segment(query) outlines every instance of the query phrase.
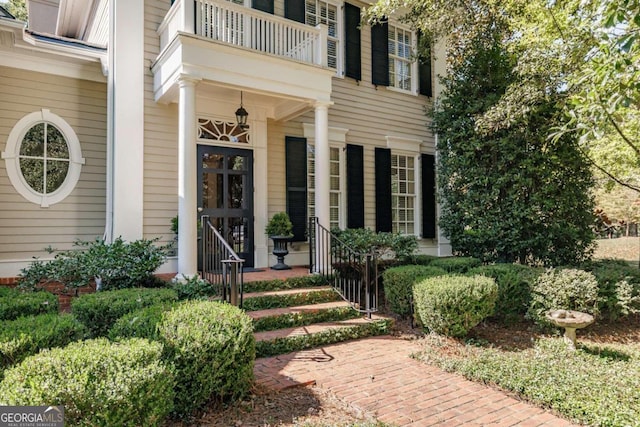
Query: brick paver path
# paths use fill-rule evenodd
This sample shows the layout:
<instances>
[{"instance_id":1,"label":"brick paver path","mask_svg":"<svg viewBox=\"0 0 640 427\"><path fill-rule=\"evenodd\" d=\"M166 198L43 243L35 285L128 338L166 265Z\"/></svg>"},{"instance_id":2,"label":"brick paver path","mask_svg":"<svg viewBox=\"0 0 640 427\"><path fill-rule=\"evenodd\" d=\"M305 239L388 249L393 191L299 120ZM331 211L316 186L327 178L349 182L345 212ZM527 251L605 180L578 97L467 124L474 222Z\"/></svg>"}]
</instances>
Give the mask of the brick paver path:
<instances>
[{"instance_id":1,"label":"brick paver path","mask_svg":"<svg viewBox=\"0 0 640 427\"><path fill-rule=\"evenodd\" d=\"M410 354L419 350L417 342L388 336L381 336L327 346L317 349L256 360L255 368L256 380L261 384L274 389L280 389L303 384L314 384L330 391L339 398L365 414L372 415L381 421L400 426L428 426L435 425L458 426L571 426L569 422L541 409L513 398L506 394L485 386L468 381L458 375L448 373L410 358Z\"/></svg>"}]
</instances>

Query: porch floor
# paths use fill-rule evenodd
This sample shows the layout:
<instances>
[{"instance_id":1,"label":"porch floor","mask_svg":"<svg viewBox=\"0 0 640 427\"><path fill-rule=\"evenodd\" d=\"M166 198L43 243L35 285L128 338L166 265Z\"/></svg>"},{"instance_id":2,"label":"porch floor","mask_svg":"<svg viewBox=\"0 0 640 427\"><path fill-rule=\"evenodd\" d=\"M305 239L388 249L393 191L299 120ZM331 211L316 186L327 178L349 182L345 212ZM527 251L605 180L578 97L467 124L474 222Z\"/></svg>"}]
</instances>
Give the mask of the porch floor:
<instances>
[{"instance_id":1,"label":"porch floor","mask_svg":"<svg viewBox=\"0 0 640 427\"><path fill-rule=\"evenodd\" d=\"M266 280L283 279L283 280L292 277L298 277L310 275L308 266L296 266L288 270L274 270L268 267L256 269L261 271L246 272L243 274L245 283L249 282Z\"/></svg>"}]
</instances>

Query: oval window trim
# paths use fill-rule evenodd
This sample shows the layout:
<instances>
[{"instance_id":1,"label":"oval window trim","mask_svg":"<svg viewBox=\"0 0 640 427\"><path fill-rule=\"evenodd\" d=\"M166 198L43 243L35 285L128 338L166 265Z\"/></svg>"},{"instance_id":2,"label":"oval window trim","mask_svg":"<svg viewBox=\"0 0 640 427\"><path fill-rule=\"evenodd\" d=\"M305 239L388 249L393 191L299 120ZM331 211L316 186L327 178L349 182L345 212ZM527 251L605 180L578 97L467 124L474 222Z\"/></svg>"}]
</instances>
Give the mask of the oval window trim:
<instances>
[{"instance_id":1,"label":"oval window trim","mask_svg":"<svg viewBox=\"0 0 640 427\"><path fill-rule=\"evenodd\" d=\"M75 188L79 180L82 166L85 162L82 153L78 137L69 124L59 116L46 109L28 114L18 121L9 134L5 150L2 154L10 181L17 192L30 202L37 204L45 208L64 200ZM67 144L69 151L69 168L65 179L58 189L48 194L39 193L28 184L21 171L19 163L20 147L27 132L38 123L48 123L54 125L62 134Z\"/></svg>"}]
</instances>

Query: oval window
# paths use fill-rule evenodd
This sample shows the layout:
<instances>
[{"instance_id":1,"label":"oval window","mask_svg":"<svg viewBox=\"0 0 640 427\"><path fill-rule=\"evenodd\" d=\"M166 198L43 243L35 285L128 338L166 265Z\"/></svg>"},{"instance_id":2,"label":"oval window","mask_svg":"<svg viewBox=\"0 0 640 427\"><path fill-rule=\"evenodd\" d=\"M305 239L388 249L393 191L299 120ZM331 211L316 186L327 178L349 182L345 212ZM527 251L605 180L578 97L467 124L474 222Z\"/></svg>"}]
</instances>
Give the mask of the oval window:
<instances>
[{"instance_id":1,"label":"oval window","mask_svg":"<svg viewBox=\"0 0 640 427\"><path fill-rule=\"evenodd\" d=\"M80 173L81 165L85 162L82 157L78 139L74 131L63 119L47 110L43 110L23 117L14 127L7 142L7 150L1 154L6 162L7 172L13 185L20 194L28 200L46 207L62 200L69 195L77 183Z\"/></svg>"}]
</instances>

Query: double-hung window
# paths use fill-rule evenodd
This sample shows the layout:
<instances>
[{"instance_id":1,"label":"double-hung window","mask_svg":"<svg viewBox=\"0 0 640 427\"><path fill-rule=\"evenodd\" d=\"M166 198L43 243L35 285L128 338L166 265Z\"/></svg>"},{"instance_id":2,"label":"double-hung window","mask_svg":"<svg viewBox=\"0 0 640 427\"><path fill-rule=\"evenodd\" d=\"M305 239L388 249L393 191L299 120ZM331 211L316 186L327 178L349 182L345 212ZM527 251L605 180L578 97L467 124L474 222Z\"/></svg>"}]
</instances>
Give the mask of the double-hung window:
<instances>
[{"instance_id":1,"label":"double-hung window","mask_svg":"<svg viewBox=\"0 0 640 427\"><path fill-rule=\"evenodd\" d=\"M414 42L413 34L411 31L391 25L389 25L388 40L389 64L389 86L408 91L415 91L414 77L416 73L414 69L416 64L412 57Z\"/></svg>"},{"instance_id":2,"label":"double-hung window","mask_svg":"<svg viewBox=\"0 0 640 427\"><path fill-rule=\"evenodd\" d=\"M305 23L312 26L320 24L326 25L328 30L327 53L328 66L338 71L341 69L340 64L339 46L340 42L339 37L339 30L340 26L339 17L339 6L329 2L318 0L305 0Z\"/></svg>"},{"instance_id":3,"label":"double-hung window","mask_svg":"<svg viewBox=\"0 0 640 427\"><path fill-rule=\"evenodd\" d=\"M284 4L285 8L285 18L315 27L319 24L326 25L328 33L327 48L327 65L335 70L338 75L342 74L343 63L342 54L343 48L341 44L341 35L343 31L343 23L342 2L337 0L326 1L322 0L285 0Z\"/></svg>"},{"instance_id":4,"label":"double-hung window","mask_svg":"<svg viewBox=\"0 0 640 427\"><path fill-rule=\"evenodd\" d=\"M392 231L404 234L415 234L415 229L416 186L416 176L415 157L402 154L396 154L392 152L391 157L392 222Z\"/></svg>"},{"instance_id":5,"label":"double-hung window","mask_svg":"<svg viewBox=\"0 0 640 427\"><path fill-rule=\"evenodd\" d=\"M332 145L330 148L330 165L329 169L330 189L329 201L330 217L330 228L340 228L343 208L342 205L342 196L343 192L340 178L342 166L341 149ZM307 199L308 203L308 213L309 217L315 217L315 153L313 144L308 144L307 149L308 153L307 158L307 164L308 180L307 187L308 195Z\"/></svg>"}]
</instances>

